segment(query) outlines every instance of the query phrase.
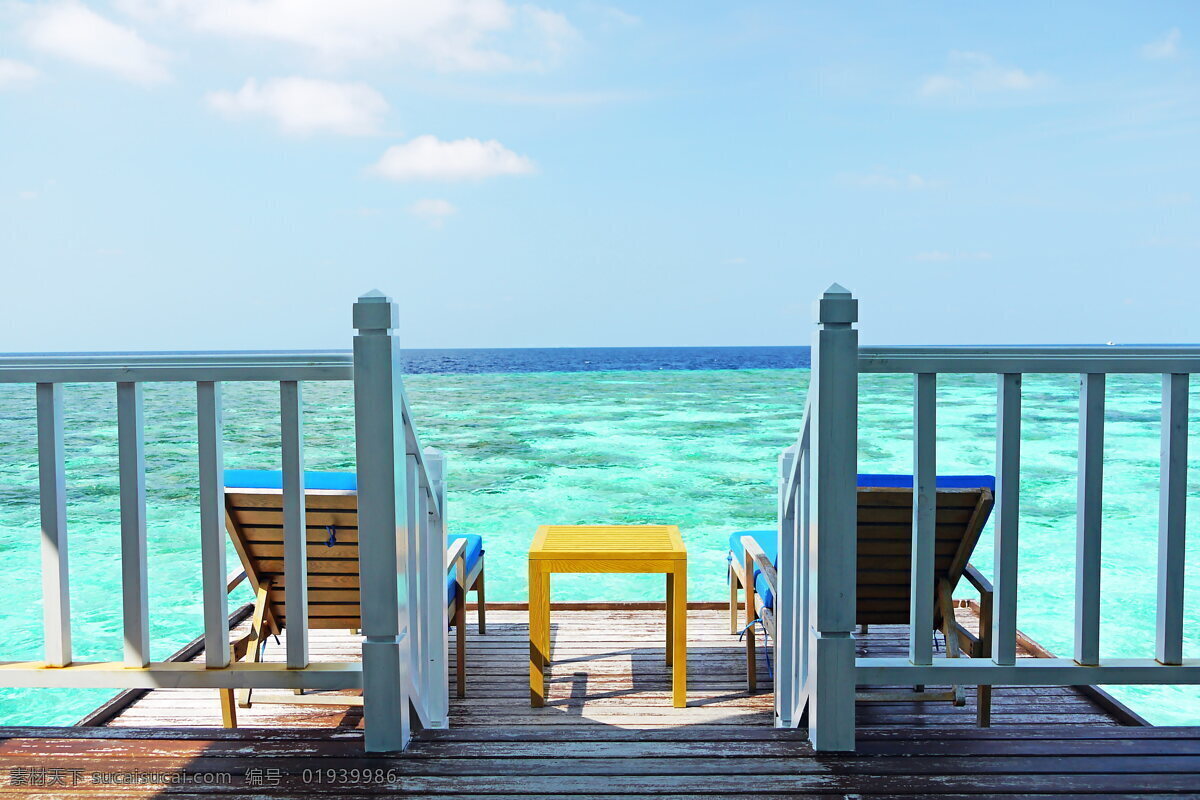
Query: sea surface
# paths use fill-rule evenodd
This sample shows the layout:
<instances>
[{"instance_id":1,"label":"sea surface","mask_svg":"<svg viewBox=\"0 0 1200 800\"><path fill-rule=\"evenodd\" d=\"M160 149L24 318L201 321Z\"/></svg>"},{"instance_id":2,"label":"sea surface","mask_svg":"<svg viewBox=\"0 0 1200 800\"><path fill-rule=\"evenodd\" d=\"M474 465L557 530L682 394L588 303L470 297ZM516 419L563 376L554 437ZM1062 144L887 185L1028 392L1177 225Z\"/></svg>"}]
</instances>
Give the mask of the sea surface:
<instances>
[{"instance_id":1,"label":"sea surface","mask_svg":"<svg viewBox=\"0 0 1200 800\"><path fill-rule=\"evenodd\" d=\"M412 351L407 354L407 389L423 443L446 451L449 472L448 507L452 530L483 534L488 561L488 598L526 600L526 552L539 523L669 523L681 526L689 552L689 598L724 600L726 539L732 530L774 526L777 453L796 439L809 377L807 347ZM1105 655L1150 656L1154 638L1160 388L1157 376L1111 376L1107 385L1102 650ZM1019 627L1056 653L1070 654L1073 620L1078 384L1075 376L1027 376L1024 382ZM67 476L73 634L77 659L119 660L121 649L117 436L113 385L69 385L65 388ZM152 656L160 660L202 632L194 392L189 384L146 384L145 409ZM0 661L41 658L41 612L34 391L29 385L0 385ZM994 472L995 379L987 375L938 377L938 464L940 474ZM911 472L912 380L910 376L865 375L861 378L859 462L861 472ZM279 461L278 389L275 384L227 383L224 390L226 466L277 469ZM354 470L352 401L349 383L304 383L306 460L309 469ZM106 690L0 690L0 724L71 724L113 693ZM1200 657L1200 431L1192 422L1185 655ZM1200 724L1200 691L1193 688L1116 687L1111 690L1156 724ZM642 600L662 597L660 577L555 576L555 600ZM992 574L991 524L972 559L986 575ZM1200 387L1194 387L1191 408L1200 408Z\"/></svg>"}]
</instances>

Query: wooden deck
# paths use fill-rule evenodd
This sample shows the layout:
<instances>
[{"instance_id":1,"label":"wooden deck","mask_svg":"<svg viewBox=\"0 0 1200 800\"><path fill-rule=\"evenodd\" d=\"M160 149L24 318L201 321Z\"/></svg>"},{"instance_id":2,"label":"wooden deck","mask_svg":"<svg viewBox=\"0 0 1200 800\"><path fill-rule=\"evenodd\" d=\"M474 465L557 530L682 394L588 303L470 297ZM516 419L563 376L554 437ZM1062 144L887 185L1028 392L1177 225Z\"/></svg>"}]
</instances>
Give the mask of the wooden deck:
<instances>
[{"instance_id":1,"label":"wooden deck","mask_svg":"<svg viewBox=\"0 0 1200 800\"><path fill-rule=\"evenodd\" d=\"M670 674L663 657L663 611L629 609L555 610L547 707L532 710L528 700L526 612L490 609L487 636L468 631L468 699L451 699L451 730L422 732L404 755L387 757L362 754L360 710L323 693L305 705L272 705L261 691L252 709L240 709L241 730L221 731L215 691L153 690L113 714L105 727L0 730L0 792L35 797L255 796L260 797L379 794L515 797L546 796L792 797L1057 796L1200 796L1200 729L1129 727L1118 709L1078 689L1058 687L999 688L994 695L993 729L974 728L974 689L963 708L944 702L859 703L859 751L852 755L814 755L799 733L771 728L770 674L760 657L760 692L745 692L743 649L729 631L724 610L689 609L689 706L678 710L671 705ZM205 786L157 775L158 782L133 786L96 786L93 773L142 772L216 773ZM357 651L357 639L347 633L312 631L313 659L349 659ZM905 652L904 630L880 626L859 639L860 652L883 656ZM41 769L65 780L54 786L16 785ZM282 660L285 648L271 643L266 657ZM71 788L72 770L81 770L82 783ZM958 610L966 624L973 622L970 608Z\"/></svg>"}]
</instances>

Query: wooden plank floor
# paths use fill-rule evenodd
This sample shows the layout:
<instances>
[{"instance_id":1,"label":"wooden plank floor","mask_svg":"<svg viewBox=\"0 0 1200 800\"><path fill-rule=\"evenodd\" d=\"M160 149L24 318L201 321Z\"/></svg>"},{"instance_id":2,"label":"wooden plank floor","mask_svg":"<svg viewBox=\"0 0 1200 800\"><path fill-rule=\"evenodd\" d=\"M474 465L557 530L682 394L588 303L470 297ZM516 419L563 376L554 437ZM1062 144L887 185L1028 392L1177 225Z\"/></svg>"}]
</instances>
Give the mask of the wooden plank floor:
<instances>
[{"instance_id":1,"label":"wooden plank floor","mask_svg":"<svg viewBox=\"0 0 1200 800\"><path fill-rule=\"evenodd\" d=\"M744 681L744 653L721 610L689 611L689 707L671 708L661 610L554 611L548 706L539 710L528 707L526 612L492 610L486 637L468 632L468 699L452 699L451 730L422 732L403 756L367 756L362 753L360 710L343 706L256 704L241 711L242 730L220 731L215 691L154 690L127 708L106 727L0 730L0 792L35 797L253 796L258 797L352 796L378 794L514 797L874 797L1057 796L1081 794L1130 797L1162 795L1200 797L1200 729L1125 728L1100 704L1074 689L1058 687L996 689L993 729L975 729L973 690L964 708L941 702L859 703L859 751L852 755L814 755L799 732L771 728L771 682L765 659L760 658L760 693L747 694ZM85 782L96 772L212 773L204 786L157 774L158 782L131 786L19 786L13 781L33 770L81 770ZM350 658L359 643L346 632L313 632L314 659ZM874 655L900 653L906 647L903 630L877 626L859 640L860 651ZM285 648L273 643L266 656L282 660Z\"/></svg>"}]
</instances>

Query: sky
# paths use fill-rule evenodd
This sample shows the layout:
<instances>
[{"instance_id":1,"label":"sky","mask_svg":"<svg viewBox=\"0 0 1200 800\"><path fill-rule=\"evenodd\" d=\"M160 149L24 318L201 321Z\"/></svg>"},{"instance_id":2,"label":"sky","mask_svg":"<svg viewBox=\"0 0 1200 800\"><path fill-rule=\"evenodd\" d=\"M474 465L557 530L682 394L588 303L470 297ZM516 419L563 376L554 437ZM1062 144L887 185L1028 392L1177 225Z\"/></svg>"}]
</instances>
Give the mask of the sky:
<instances>
[{"instance_id":1,"label":"sky","mask_svg":"<svg viewBox=\"0 0 1200 800\"><path fill-rule=\"evenodd\" d=\"M351 303L362 292L380 289L400 303L400 342L407 347L782 345L810 343L812 301L835 280L859 297L861 341L882 344L1197 342L1200 333L1200 4L1193 2L922 3L510 2L503 0L146 0L0 2L0 351L348 348Z\"/></svg>"}]
</instances>

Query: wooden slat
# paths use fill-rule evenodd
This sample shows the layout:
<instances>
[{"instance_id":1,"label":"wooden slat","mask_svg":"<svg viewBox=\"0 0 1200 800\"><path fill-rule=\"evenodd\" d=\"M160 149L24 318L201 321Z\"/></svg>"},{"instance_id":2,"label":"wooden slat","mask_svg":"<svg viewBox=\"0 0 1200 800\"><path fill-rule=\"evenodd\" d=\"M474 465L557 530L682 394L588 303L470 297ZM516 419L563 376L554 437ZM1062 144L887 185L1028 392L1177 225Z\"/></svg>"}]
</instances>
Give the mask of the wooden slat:
<instances>
[{"instance_id":1,"label":"wooden slat","mask_svg":"<svg viewBox=\"0 0 1200 800\"><path fill-rule=\"evenodd\" d=\"M60 384L40 383L36 389L42 584L44 635L44 659L51 666L62 666L71 662L72 658L65 477L62 388Z\"/></svg>"},{"instance_id":2,"label":"wooden slat","mask_svg":"<svg viewBox=\"0 0 1200 800\"><path fill-rule=\"evenodd\" d=\"M271 509L282 513L282 494L278 491L263 491L253 492L234 490L226 492L230 496L231 506L241 509ZM325 494L318 491L307 493L305 500L306 508L311 511L324 510L343 510L356 511L358 499L355 492Z\"/></svg>"},{"instance_id":3,"label":"wooden slat","mask_svg":"<svg viewBox=\"0 0 1200 800\"><path fill-rule=\"evenodd\" d=\"M868 553L860 556L856 560L859 570L868 574L878 571L902 571L910 574L912 560L908 554L894 555L876 555ZM942 573L948 570L953 560L954 554L935 555L934 568L936 573Z\"/></svg>"},{"instance_id":4,"label":"wooden slat","mask_svg":"<svg viewBox=\"0 0 1200 800\"><path fill-rule=\"evenodd\" d=\"M901 526L911 534L912 514L912 503L911 502L885 507L859 507L857 516L859 525ZM973 510L972 506L946 505L941 502L949 496L943 494L937 498L936 523L940 526L951 527L955 526L960 527L968 521ZM902 495L907 499L911 498L911 492L905 490ZM964 494L948 495L960 501ZM974 493L968 496L974 498Z\"/></svg>"},{"instance_id":5,"label":"wooden slat","mask_svg":"<svg viewBox=\"0 0 1200 800\"><path fill-rule=\"evenodd\" d=\"M315 575L310 572L307 583L310 589L321 588L358 589L360 585L359 573L323 574ZM287 581L285 576L281 573L263 573L272 578L272 588L286 588Z\"/></svg>"},{"instance_id":6,"label":"wooden slat","mask_svg":"<svg viewBox=\"0 0 1200 800\"><path fill-rule=\"evenodd\" d=\"M343 588L330 588L316 589L310 584L308 595L310 604L333 602L358 603L360 599L360 591L356 588L351 589ZM284 590L272 587L269 593L270 601L274 604L282 605L286 602Z\"/></svg>"},{"instance_id":7,"label":"wooden slat","mask_svg":"<svg viewBox=\"0 0 1200 800\"><path fill-rule=\"evenodd\" d=\"M228 628L227 574L224 520L225 512L223 469L223 421L221 385L214 382L197 382L198 465L200 505L201 569L203 596L206 665L216 668L228 666L230 658L229 650L225 645Z\"/></svg>"},{"instance_id":8,"label":"wooden slat","mask_svg":"<svg viewBox=\"0 0 1200 800\"><path fill-rule=\"evenodd\" d=\"M282 546L283 538L283 527L266 527L245 525L240 528L247 543L262 544L273 544ZM309 522L306 529L306 534L309 544L323 544L329 539L329 530L324 526L315 525ZM358 529L338 525L335 529L335 536L337 544L357 544L359 540ZM308 513L306 509L306 522L308 519Z\"/></svg>"},{"instance_id":9,"label":"wooden slat","mask_svg":"<svg viewBox=\"0 0 1200 800\"><path fill-rule=\"evenodd\" d=\"M315 527L334 526L339 529L346 528L357 529L357 514L352 511L309 510L306 506L306 526L310 528ZM234 505L238 518L244 525L252 527L261 526L274 526L283 527L283 507L277 509L256 507L241 507Z\"/></svg>"},{"instance_id":10,"label":"wooden slat","mask_svg":"<svg viewBox=\"0 0 1200 800\"><path fill-rule=\"evenodd\" d=\"M993 660L1000 665L1010 665L1014 663L1016 651L1016 617L1017 605L1020 448L1021 374L1002 374L998 378L997 442L997 487L994 556L995 579L994 583Z\"/></svg>"},{"instance_id":11,"label":"wooden slat","mask_svg":"<svg viewBox=\"0 0 1200 800\"><path fill-rule=\"evenodd\" d=\"M1156 641L1156 659L1165 665L1182 663L1183 637L1187 480L1188 394L1189 374L1170 374L1163 376L1163 392L1161 434Z\"/></svg>"},{"instance_id":12,"label":"wooden slat","mask_svg":"<svg viewBox=\"0 0 1200 800\"><path fill-rule=\"evenodd\" d=\"M1096 665L1099 659L1102 504L1102 484L1104 453L1105 374L1083 374L1081 379L1078 463L1075 608L1075 660L1082 665Z\"/></svg>"},{"instance_id":13,"label":"wooden slat","mask_svg":"<svg viewBox=\"0 0 1200 800\"><path fill-rule=\"evenodd\" d=\"M349 603L323 602L310 601L308 605L308 615L310 619L321 617L360 617L360 606L358 602ZM286 602L273 604L273 610L278 609L279 616L283 619L288 618Z\"/></svg>"},{"instance_id":14,"label":"wooden slat","mask_svg":"<svg viewBox=\"0 0 1200 800\"><path fill-rule=\"evenodd\" d=\"M285 559L283 572L289 576L305 576L308 572L304 486L304 474L302 396L299 382L283 381L280 386L282 479L282 491ZM289 631L287 650L287 662L290 669L302 669L309 664L307 627L303 622L308 615L307 582L293 580L287 583L285 590L288 603L302 623L294 624ZM353 569L357 571L358 561L352 561ZM265 562L259 568L266 569Z\"/></svg>"},{"instance_id":15,"label":"wooden slat","mask_svg":"<svg viewBox=\"0 0 1200 800\"><path fill-rule=\"evenodd\" d=\"M357 543L338 544L333 546L328 546L323 543L313 541L315 537L309 537L306 549L307 555L310 562L323 559L358 559L358 550ZM248 541L246 544L248 552L259 559L280 559L284 557L284 544L264 544Z\"/></svg>"},{"instance_id":16,"label":"wooden slat","mask_svg":"<svg viewBox=\"0 0 1200 800\"><path fill-rule=\"evenodd\" d=\"M857 487L859 509L870 508L897 508L910 509L912 504L912 489L889 487ZM977 501L978 491L972 489L950 490L944 489L939 493L938 504L939 508L973 508Z\"/></svg>"},{"instance_id":17,"label":"wooden slat","mask_svg":"<svg viewBox=\"0 0 1200 800\"><path fill-rule=\"evenodd\" d=\"M308 573L310 583L314 576L324 574L359 574L359 560L355 558L337 559L314 559L309 562L306 557ZM261 575L284 575L285 560L275 559L263 559L258 562ZM307 555L306 550L301 548L297 548L302 553ZM291 583L285 578L284 586ZM291 575L290 568L286 574Z\"/></svg>"},{"instance_id":18,"label":"wooden slat","mask_svg":"<svg viewBox=\"0 0 1200 800\"><path fill-rule=\"evenodd\" d=\"M140 383L122 382L117 384L118 441L121 539L122 599L125 665L132 667L145 667L150 660L146 523L146 507L142 387Z\"/></svg>"},{"instance_id":19,"label":"wooden slat","mask_svg":"<svg viewBox=\"0 0 1200 800\"><path fill-rule=\"evenodd\" d=\"M868 539L860 537L858 541L858 563L861 567L871 562L863 559L880 558L903 557L903 562L909 562L911 550L911 541L879 539ZM935 557L944 560L948 563L958 551L960 539L956 538L935 539L934 548ZM911 538L911 525L909 532Z\"/></svg>"}]
</instances>

